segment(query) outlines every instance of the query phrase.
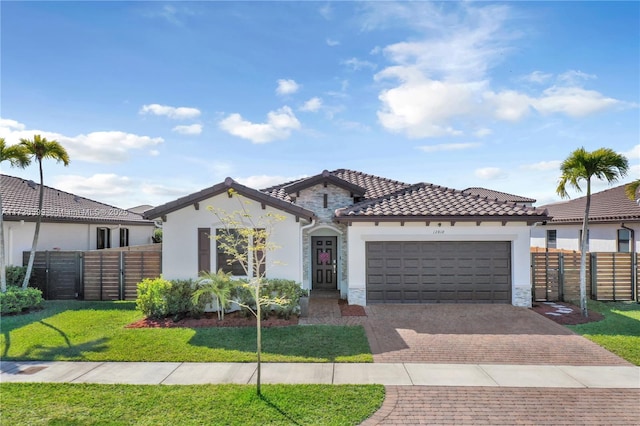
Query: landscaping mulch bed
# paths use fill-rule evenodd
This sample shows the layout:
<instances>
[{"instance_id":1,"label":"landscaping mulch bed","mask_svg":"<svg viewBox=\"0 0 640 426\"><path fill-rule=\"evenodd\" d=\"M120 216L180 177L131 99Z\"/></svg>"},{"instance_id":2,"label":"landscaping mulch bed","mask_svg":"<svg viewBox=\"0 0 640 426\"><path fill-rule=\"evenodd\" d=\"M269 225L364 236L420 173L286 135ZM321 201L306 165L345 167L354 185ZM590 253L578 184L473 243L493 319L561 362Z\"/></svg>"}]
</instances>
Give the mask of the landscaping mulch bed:
<instances>
[{"instance_id":1,"label":"landscaping mulch bed","mask_svg":"<svg viewBox=\"0 0 640 426\"><path fill-rule=\"evenodd\" d=\"M339 302L340 311L342 316L367 316L363 306L357 305L349 305L347 301L343 299L340 299Z\"/></svg>"},{"instance_id":2,"label":"landscaping mulch bed","mask_svg":"<svg viewBox=\"0 0 640 426\"><path fill-rule=\"evenodd\" d=\"M573 325L582 324L599 321L605 318L603 315L594 311L588 311L588 317L584 318L581 313L580 308L571 304L563 302L554 302L553 305L539 302L533 305L532 310L551 320L552 320L562 325ZM570 308L572 312L565 312L569 310ZM559 308L558 306L562 306L564 308ZM554 313L557 315L552 315Z\"/></svg>"},{"instance_id":3,"label":"landscaping mulch bed","mask_svg":"<svg viewBox=\"0 0 640 426\"><path fill-rule=\"evenodd\" d=\"M160 320L146 318L127 325L126 328L162 328L177 327L190 328L213 327L255 327L257 320L253 317L247 317L238 311L225 314L224 320L218 320L217 313L207 313L200 318L183 318L176 321L172 318L158 319ZM273 317L261 321L262 327L274 327L298 325L298 317L294 315L288 319L284 319Z\"/></svg>"}]
</instances>

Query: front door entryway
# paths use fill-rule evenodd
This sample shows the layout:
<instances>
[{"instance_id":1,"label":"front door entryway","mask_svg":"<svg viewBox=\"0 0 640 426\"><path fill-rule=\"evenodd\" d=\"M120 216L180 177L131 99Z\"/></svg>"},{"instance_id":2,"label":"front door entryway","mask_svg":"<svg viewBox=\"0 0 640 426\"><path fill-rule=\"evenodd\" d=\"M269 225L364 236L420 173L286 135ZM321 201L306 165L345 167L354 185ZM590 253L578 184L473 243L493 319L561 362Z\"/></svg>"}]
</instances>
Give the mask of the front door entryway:
<instances>
[{"instance_id":1,"label":"front door entryway","mask_svg":"<svg viewBox=\"0 0 640 426\"><path fill-rule=\"evenodd\" d=\"M317 290L337 290L337 237L312 237L311 241L312 247L312 289Z\"/></svg>"}]
</instances>

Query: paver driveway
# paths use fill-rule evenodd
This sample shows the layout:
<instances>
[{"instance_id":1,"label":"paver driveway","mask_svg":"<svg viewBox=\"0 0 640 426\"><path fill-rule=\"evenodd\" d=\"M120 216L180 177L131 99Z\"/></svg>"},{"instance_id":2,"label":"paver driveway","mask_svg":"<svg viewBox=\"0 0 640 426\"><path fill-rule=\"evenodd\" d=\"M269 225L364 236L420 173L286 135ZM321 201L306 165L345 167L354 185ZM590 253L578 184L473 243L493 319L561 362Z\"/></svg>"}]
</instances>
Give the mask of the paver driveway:
<instances>
[{"instance_id":1,"label":"paver driveway","mask_svg":"<svg viewBox=\"0 0 640 426\"><path fill-rule=\"evenodd\" d=\"M374 357L374 362L423 362L430 363L515 364L594 365L632 365L626 361L564 327L528 309L509 305L471 304L428 304L424 305L374 305L366 307L367 318L364 324Z\"/></svg>"}]
</instances>

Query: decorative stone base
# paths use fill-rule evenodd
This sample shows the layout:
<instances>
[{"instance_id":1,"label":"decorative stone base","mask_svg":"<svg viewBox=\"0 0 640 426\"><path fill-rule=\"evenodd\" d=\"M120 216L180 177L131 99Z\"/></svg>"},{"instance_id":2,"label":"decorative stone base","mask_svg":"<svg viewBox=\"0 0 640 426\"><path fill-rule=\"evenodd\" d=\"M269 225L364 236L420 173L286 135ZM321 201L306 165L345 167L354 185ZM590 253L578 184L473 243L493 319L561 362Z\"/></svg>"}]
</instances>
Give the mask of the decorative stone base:
<instances>
[{"instance_id":1,"label":"decorative stone base","mask_svg":"<svg viewBox=\"0 0 640 426\"><path fill-rule=\"evenodd\" d=\"M525 307L530 308L532 305L532 298L530 285L526 287L514 287L513 292L513 306Z\"/></svg>"},{"instance_id":2,"label":"decorative stone base","mask_svg":"<svg viewBox=\"0 0 640 426\"><path fill-rule=\"evenodd\" d=\"M366 289L362 288L349 288L347 299L349 304L353 305L357 305L366 306Z\"/></svg>"}]
</instances>

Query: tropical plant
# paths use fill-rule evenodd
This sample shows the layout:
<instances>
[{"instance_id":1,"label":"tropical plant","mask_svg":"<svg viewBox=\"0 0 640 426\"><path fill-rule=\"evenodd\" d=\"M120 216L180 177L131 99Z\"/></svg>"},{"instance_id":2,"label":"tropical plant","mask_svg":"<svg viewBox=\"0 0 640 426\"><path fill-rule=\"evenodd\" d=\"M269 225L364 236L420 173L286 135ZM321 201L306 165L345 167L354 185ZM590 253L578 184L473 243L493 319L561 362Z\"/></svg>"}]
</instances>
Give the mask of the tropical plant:
<instances>
[{"instance_id":1,"label":"tropical plant","mask_svg":"<svg viewBox=\"0 0 640 426\"><path fill-rule=\"evenodd\" d=\"M202 271L197 281L197 289L193 292L192 299L192 304L197 305L204 303L212 303L215 298L218 320L224 320L225 310L229 308L231 292L234 286L234 282L231 278L231 273L226 273L220 268L217 273Z\"/></svg>"},{"instance_id":2,"label":"tropical plant","mask_svg":"<svg viewBox=\"0 0 640 426\"><path fill-rule=\"evenodd\" d=\"M53 159L67 166L70 160L67 152L63 146L58 142L54 140L50 141L40 135L34 135L33 140L21 138L19 144L26 152L29 158L37 161L39 168L40 185L39 192L39 199L36 223L33 242L22 287L26 289L29 283L33 267L38 240L42 216L44 189L44 185L42 161L45 159Z\"/></svg>"},{"instance_id":3,"label":"tropical plant","mask_svg":"<svg viewBox=\"0 0 640 426\"><path fill-rule=\"evenodd\" d=\"M257 395L261 396L261 360L262 344L261 321L263 317L263 309L275 305L286 305L289 301L262 291L265 284L267 253L281 248L271 240L276 223L285 220L285 216L271 212L255 217L251 214L247 208L252 203L230 188L227 196L238 199L239 209L232 212L227 212L222 209L208 207L216 216L223 227L215 236L218 246L228 257L228 262L230 266L234 264L240 265L246 276L247 281L239 281L239 285L251 294L254 303L246 303L241 300L233 300L238 305L250 311L256 317L256 340L257 368L256 372L257 386Z\"/></svg>"},{"instance_id":4,"label":"tropical plant","mask_svg":"<svg viewBox=\"0 0 640 426\"><path fill-rule=\"evenodd\" d=\"M27 153L22 146L16 145L6 146L5 139L0 137L0 163L8 160L12 167L17 167L24 168L30 164L30 159ZM4 293L7 291L6 270L3 223L2 204L2 195L0 192L0 292Z\"/></svg>"},{"instance_id":5,"label":"tropical plant","mask_svg":"<svg viewBox=\"0 0 640 426\"><path fill-rule=\"evenodd\" d=\"M562 163L560 168L562 173L556 191L562 198L568 198L567 185L574 188L577 192L582 192L581 182L586 180L586 200L580 246L581 255L580 270L580 307L583 317L588 317L586 295L586 258L588 235L588 224L591 199L591 178L605 180L610 184L617 181L621 177L626 176L629 166L627 158L608 148L600 148L590 152L581 147L572 152Z\"/></svg>"},{"instance_id":6,"label":"tropical plant","mask_svg":"<svg viewBox=\"0 0 640 426\"><path fill-rule=\"evenodd\" d=\"M633 201L640 203L640 195L638 195L638 191L640 188L640 179L637 179L629 183L625 186L625 192L628 198Z\"/></svg>"}]
</instances>

